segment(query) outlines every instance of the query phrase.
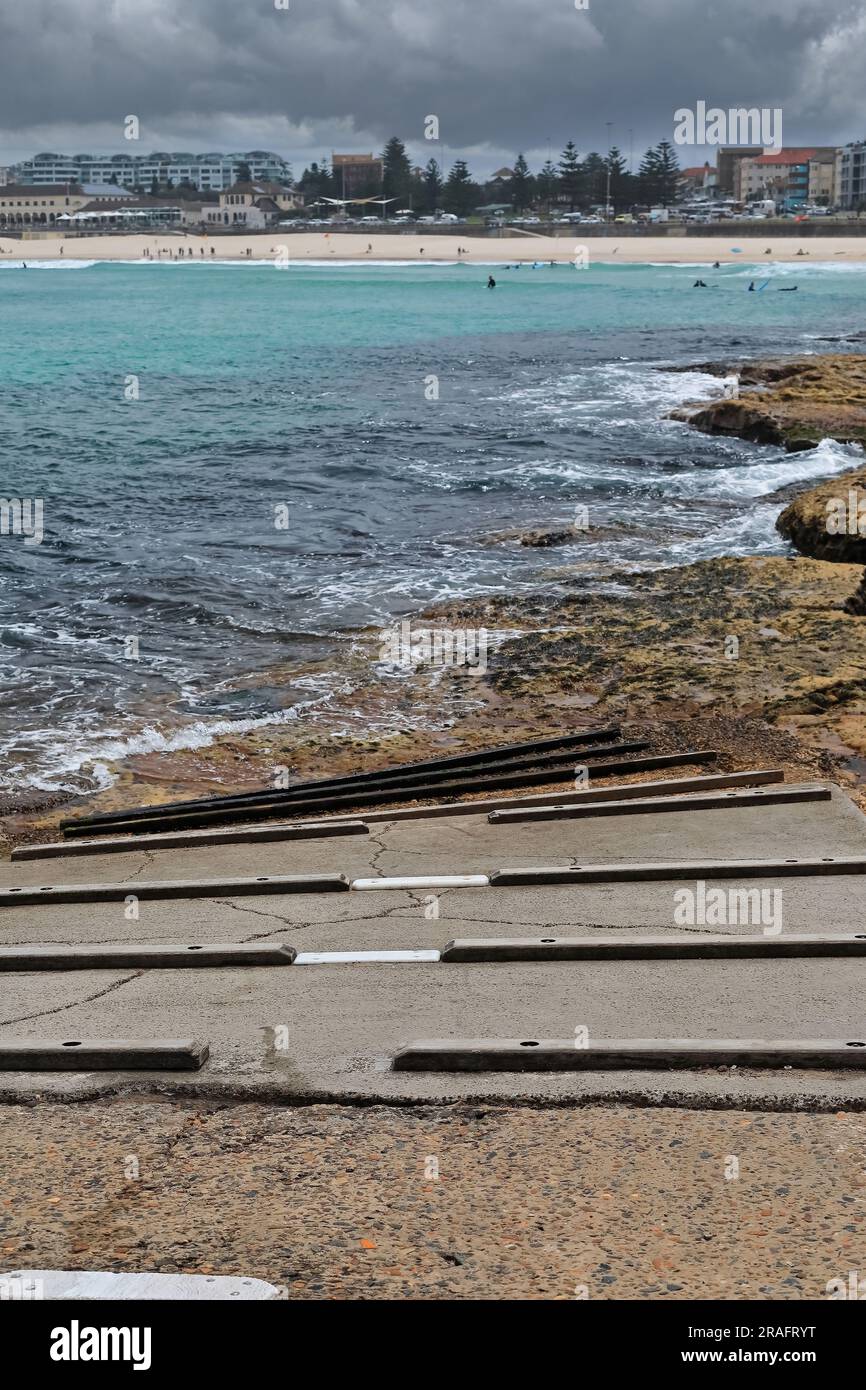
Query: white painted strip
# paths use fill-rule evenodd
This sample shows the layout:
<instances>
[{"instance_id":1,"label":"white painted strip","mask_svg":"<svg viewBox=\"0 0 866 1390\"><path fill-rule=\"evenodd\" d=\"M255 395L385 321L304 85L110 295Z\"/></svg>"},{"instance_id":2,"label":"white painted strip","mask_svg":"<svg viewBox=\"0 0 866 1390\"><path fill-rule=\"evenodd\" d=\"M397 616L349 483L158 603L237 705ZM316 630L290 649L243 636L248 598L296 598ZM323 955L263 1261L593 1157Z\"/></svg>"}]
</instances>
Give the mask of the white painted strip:
<instances>
[{"instance_id":1,"label":"white painted strip","mask_svg":"<svg viewBox=\"0 0 866 1390\"><path fill-rule=\"evenodd\" d=\"M277 1286L258 1279L241 1276L213 1276L140 1272L74 1271L48 1269L24 1269L0 1272L0 1294L12 1298L67 1301L140 1300L200 1301L217 1300L273 1300L282 1297Z\"/></svg>"},{"instance_id":2,"label":"white painted strip","mask_svg":"<svg viewBox=\"0 0 866 1390\"><path fill-rule=\"evenodd\" d=\"M362 963L438 962L440 958L440 950L389 950L349 952L303 952L296 955L294 965Z\"/></svg>"},{"instance_id":3,"label":"white painted strip","mask_svg":"<svg viewBox=\"0 0 866 1390\"><path fill-rule=\"evenodd\" d=\"M457 875L385 877L377 878L359 878L350 882L350 889L357 890L429 889L481 886L489 886L489 876L482 874Z\"/></svg>"}]
</instances>

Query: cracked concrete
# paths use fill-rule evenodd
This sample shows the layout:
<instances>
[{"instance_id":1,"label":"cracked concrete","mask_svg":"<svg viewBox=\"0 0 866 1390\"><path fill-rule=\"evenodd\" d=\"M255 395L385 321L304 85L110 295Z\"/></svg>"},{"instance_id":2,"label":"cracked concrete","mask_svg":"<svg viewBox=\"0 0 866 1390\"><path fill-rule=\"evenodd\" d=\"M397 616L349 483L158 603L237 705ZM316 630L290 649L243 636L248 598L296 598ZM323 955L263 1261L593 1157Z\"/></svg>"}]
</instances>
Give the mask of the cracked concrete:
<instances>
[{"instance_id":1,"label":"cracked concrete","mask_svg":"<svg viewBox=\"0 0 866 1390\"><path fill-rule=\"evenodd\" d=\"M748 857L758 843L764 857L784 856L794 845L799 853L843 855L863 851L864 837L856 806L836 787L831 802L675 812L534 823L489 823L484 814L377 823L368 836L320 840L205 846L189 849L146 850L139 846L128 853L42 861L0 862L0 887L41 887L51 883L130 882L148 868L148 879L252 877L275 874L339 872L350 878L431 874L485 873L500 867L642 860Z\"/></svg>"},{"instance_id":2,"label":"cracked concrete","mask_svg":"<svg viewBox=\"0 0 866 1390\"><path fill-rule=\"evenodd\" d=\"M627 1097L642 1105L763 1103L770 1107L866 1106L866 1074L679 1073L428 1075L390 1072L388 1061L398 1047L418 1036L569 1037L577 1025L588 1025L592 1036L855 1037L862 1032L862 963L829 959L818 961L511 963L507 965L380 964L306 966L290 970L240 969L140 972L107 981L105 971L0 975L0 1033L60 1038L67 1029L95 1036L197 1036L211 1043L211 1057L202 1072L184 1077L135 1077L135 1086L192 1095L277 1097L295 1103L335 1097L354 1104L426 1102L481 1097L568 1104ZM129 920L121 902L5 909L0 917L0 941L17 944L141 942L188 944L274 939L312 951L441 948L454 937L703 931L701 922L674 924L676 882L276 895L138 902L138 919ZM755 808L514 826L490 825L484 815L382 824L363 840L237 845L234 863L226 864L227 848L149 851L148 877L347 870L368 877L423 869L452 873L505 862L558 863L599 862L637 859L858 854L866 848L866 820L837 788L830 802ZM785 932L866 930L866 876L765 880L756 887L779 891ZM1 1094L79 1096L126 1088L128 1077L5 1075ZM290 1029L290 1065L269 1065L263 1036L278 1023ZM117 880L118 855L86 864L85 881L100 871ZM23 880L45 865L6 865L7 882ZM711 931L760 930L760 923L710 923ZM60 860L50 864L58 881L83 862ZM141 853L124 864L127 881L147 864Z\"/></svg>"},{"instance_id":3,"label":"cracked concrete","mask_svg":"<svg viewBox=\"0 0 866 1390\"><path fill-rule=\"evenodd\" d=\"M144 971L137 971L111 982L103 987L81 997L76 992L74 997L67 1002L48 1008L39 1010L12 1018L0 1020L0 1027L27 1022L35 1019L59 1014L91 1003L104 997L113 992L132 980L140 977Z\"/></svg>"}]
</instances>

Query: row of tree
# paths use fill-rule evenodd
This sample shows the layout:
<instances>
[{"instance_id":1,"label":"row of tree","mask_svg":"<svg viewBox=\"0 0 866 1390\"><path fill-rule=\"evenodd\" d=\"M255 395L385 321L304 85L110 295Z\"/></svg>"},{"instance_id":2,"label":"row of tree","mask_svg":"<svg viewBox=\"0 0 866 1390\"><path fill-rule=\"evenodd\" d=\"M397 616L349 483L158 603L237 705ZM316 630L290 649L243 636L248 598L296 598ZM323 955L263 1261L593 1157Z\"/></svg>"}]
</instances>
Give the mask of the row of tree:
<instances>
[{"instance_id":1,"label":"row of tree","mask_svg":"<svg viewBox=\"0 0 866 1390\"><path fill-rule=\"evenodd\" d=\"M666 205L675 199L681 172L674 149L665 139L645 153L637 173L630 172L620 151L614 145L606 157L592 151L582 158L573 142L569 141L556 164L549 158L537 173L532 173L523 154L519 154L508 173L480 183L473 179L465 160L457 160L446 176L438 161L431 157L422 170L412 165L402 141L396 136L389 140L382 154L383 182L371 181L370 186L353 189L353 196L394 198L391 211L407 206L420 213L434 213L438 208L464 217L485 204L506 204L519 213L534 207L544 212L561 210L576 211L604 204L608 196L615 213L636 205ZM325 159L306 168L297 183L309 203L319 198L339 198L344 195L339 181Z\"/></svg>"}]
</instances>

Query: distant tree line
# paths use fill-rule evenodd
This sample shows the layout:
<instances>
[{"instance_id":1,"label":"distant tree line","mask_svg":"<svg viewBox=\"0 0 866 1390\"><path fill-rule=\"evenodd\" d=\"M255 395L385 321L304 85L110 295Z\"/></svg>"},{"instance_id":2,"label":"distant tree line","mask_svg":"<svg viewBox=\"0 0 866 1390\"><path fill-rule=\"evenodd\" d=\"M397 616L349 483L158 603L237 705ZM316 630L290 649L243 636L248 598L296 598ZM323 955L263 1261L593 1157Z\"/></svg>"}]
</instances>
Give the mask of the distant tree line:
<instances>
[{"instance_id":1,"label":"distant tree line","mask_svg":"<svg viewBox=\"0 0 866 1390\"><path fill-rule=\"evenodd\" d=\"M517 214L533 208L543 212L584 210L604 204L608 193L615 214L638 205L664 205L675 201L681 172L675 152L666 139L646 151L637 173L630 172L620 151L614 145L606 156L592 151L581 157L575 143L569 140L556 164L549 157L536 174L531 171L523 154L518 154L511 168L484 182L475 181L464 159L455 161L447 175L433 156L422 169L412 165L402 141L396 135L388 141L382 154L383 179L353 190L353 196L394 198L389 210L406 207L417 213L432 213L441 210L465 217L486 204L506 204ZM324 159L305 168L297 184L308 205L320 198L342 198L341 181Z\"/></svg>"}]
</instances>

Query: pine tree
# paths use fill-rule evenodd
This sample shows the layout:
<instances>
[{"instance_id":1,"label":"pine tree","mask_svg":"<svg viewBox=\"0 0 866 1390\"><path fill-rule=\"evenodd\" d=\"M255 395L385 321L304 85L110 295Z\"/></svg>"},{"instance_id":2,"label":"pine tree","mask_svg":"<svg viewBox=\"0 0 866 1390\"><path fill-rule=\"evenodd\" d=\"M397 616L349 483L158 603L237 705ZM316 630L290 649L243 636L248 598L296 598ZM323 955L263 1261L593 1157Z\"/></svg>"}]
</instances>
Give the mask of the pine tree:
<instances>
[{"instance_id":1,"label":"pine tree","mask_svg":"<svg viewBox=\"0 0 866 1390\"><path fill-rule=\"evenodd\" d=\"M519 153L515 162L509 186L509 192L510 200L515 211L520 212L527 208L532 201L534 182L524 155Z\"/></svg>"},{"instance_id":2,"label":"pine tree","mask_svg":"<svg viewBox=\"0 0 866 1390\"><path fill-rule=\"evenodd\" d=\"M583 195L586 202L598 204L603 204L606 195L607 173L607 161L596 152L590 152L583 163Z\"/></svg>"},{"instance_id":3,"label":"pine tree","mask_svg":"<svg viewBox=\"0 0 866 1390\"><path fill-rule=\"evenodd\" d=\"M307 201L315 201L324 197L334 196L332 172L324 159L321 164L314 161L309 167L305 168L302 175L297 184L298 189L303 192Z\"/></svg>"},{"instance_id":4,"label":"pine tree","mask_svg":"<svg viewBox=\"0 0 866 1390\"><path fill-rule=\"evenodd\" d=\"M680 175L680 167L675 151L667 140L662 140L655 149L658 161L658 175L660 190L660 201L666 205L674 201L677 193Z\"/></svg>"},{"instance_id":5,"label":"pine tree","mask_svg":"<svg viewBox=\"0 0 866 1390\"><path fill-rule=\"evenodd\" d=\"M556 167L548 157L536 179L536 195L548 213L557 195L559 180L558 172Z\"/></svg>"},{"instance_id":6,"label":"pine tree","mask_svg":"<svg viewBox=\"0 0 866 1390\"><path fill-rule=\"evenodd\" d=\"M435 213L441 202L443 189L443 181L440 167L435 158L431 158L425 167L423 182L423 205L428 213Z\"/></svg>"},{"instance_id":7,"label":"pine tree","mask_svg":"<svg viewBox=\"0 0 866 1390\"><path fill-rule=\"evenodd\" d=\"M610 202L615 212L619 211L629 201L627 188L629 176L626 167L625 160L616 146L612 146L605 162L606 168L605 191L605 197L608 189L607 176L608 170L610 175L609 182Z\"/></svg>"},{"instance_id":8,"label":"pine tree","mask_svg":"<svg viewBox=\"0 0 866 1390\"><path fill-rule=\"evenodd\" d=\"M403 143L398 137L394 136L388 140L382 156L383 162L383 181L382 194L383 198L395 198L398 206L403 206L410 196L412 180L412 168Z\"/></svg>"},{"instance_id":9,"label":"pine tree","mask_svg":"<svg viewBox=\"0 0 866 1390\"><path fill-rule=\"evenodd\" d=\"M443 201L445 210L460 216L465 216L474 209L479 200L480 190L472 179L465 161L457 160L450 172L443 191Z\"/></svg>"},{"instance_id":10,"label":"pine tree","mask_svg":"<svg viewBox=\"0 0 866 1390\"><path fill-rule=\"evenodd\" d=\"M654 148L647 151L640 167L639 176L642 200L650 204L668 205L673 202L677 194L680 175L679 164L675 153L669 142L663 140Z\"/></svg>"},{"instance_id":11,"label":"pine tree","mask_svg":"<svg viewBox=\"0 0 866 1390\"><path fill-rule=\"evenodd\" d=\"M641 200L651 206L659 201L660 176L658 152L652 148L646 151L639 169L638 179Z\"/></svg>"},{"instance_id":12,"label":"pine tree","mask_svg":"<svg viewBox=\"0 0 866 1390\"><path fill-rule=\"evenodd\" d=\"M582 185L583 173L577 150L573 142L569 141L566 146L559 161L559 177L562 194L569 204L569 210L574 211L582 193Z\"/></svg>"}]
</instances>

